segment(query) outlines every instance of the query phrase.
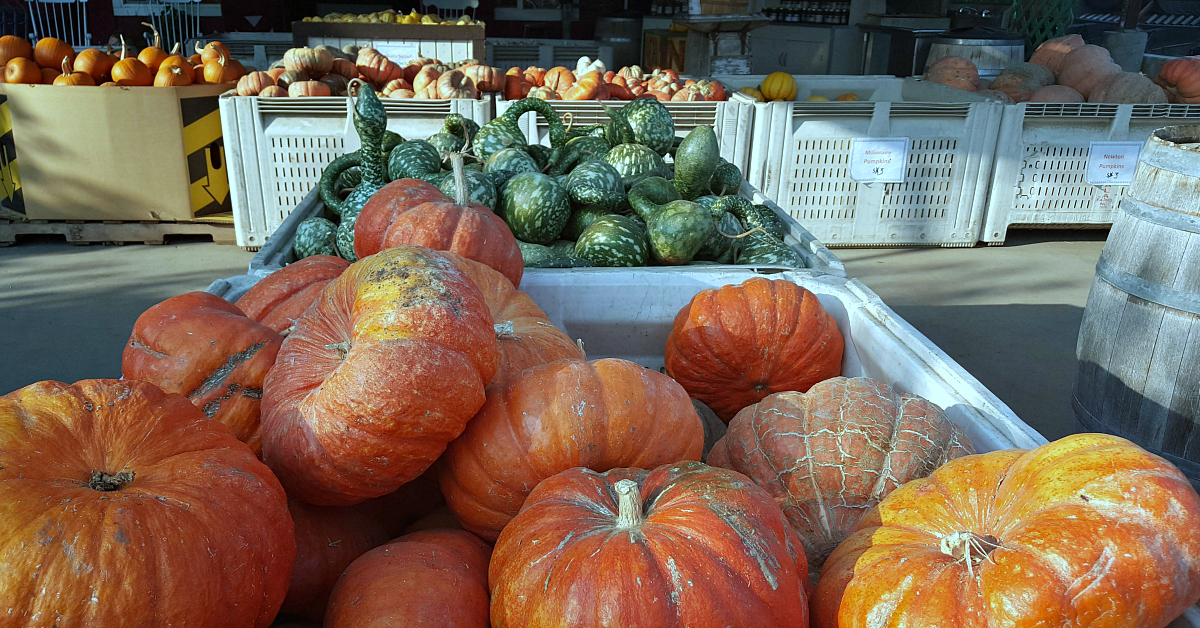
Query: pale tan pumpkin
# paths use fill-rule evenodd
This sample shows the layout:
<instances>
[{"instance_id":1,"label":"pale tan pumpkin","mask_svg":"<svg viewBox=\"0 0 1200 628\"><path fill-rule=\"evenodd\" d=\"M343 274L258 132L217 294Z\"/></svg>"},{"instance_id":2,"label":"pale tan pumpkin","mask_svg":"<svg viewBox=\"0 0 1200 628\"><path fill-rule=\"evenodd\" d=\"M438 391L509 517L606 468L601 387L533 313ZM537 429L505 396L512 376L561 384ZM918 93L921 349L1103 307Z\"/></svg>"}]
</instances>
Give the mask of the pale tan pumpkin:
<instances>
[{"instance_id":1,"label":"pale tan pumpkin","mask_svg":"<svg viewBox=\"0 0 1200 628\"><path fill-rule=\"evenodd\" d=\"M1084 97L1075 90L1069 87L1061 85L1050 85L1040 89L1033 93L1028 102L1072 103L1080 103L1085 102Z\"/></svg>"},{"instance_id":2,"label":"pale tan pumpkin","mask_svg":"<svg viewBox=\"0 0 1200 628\"><path fill-rule=\"evenodd\" d=\"M331 90L329 85L318 81L313 81L300 81L292 83L288 86L287 91L289 97L323 97L331 95Z\"/></svg>"},{"instance_id":3,"label":"pale tan pumpkin","mask_svg":"<svg viewBox=\"0 0 1200 628\"><path fill-rule=\"evenodd\" d=\"M1041 65L1051 70L1057 77L1061 70L1064 57L1070 52L1085 45L1083 38L1077 34L1072 34L1045 41L1039 46L1030 59L1030 63Z\"/></svg>"},{"instance_id":4,"label":"pale tan pumpkin","mask_svg":"<svg viewBox=\"0 0 1200 628\"><path fill-rule=\"evenodd\" d=\"M238 79L236 90L237 95L242 96L254 96L258 95L267 87L277 85L273 77L269 74L265 72L252 72Z\"/></svg>"},{"instance_id":5,"label":"pale tan pumpkin","mask_svg":"<svg viewBox=\"0 0 1200 628\"><path fill-rule=\"evenodd\" d=\"M1088 102L1098 103L1164 104L1168 102L1166 92L1146 76L1140 73L1122 72L1102 87L1093 91L1088 98Z\"/></svg>"},{"instance_id":6,"label":"pale tan pumpkin","mask_svg":"<svg viewBox=\"0 0 1200 628\"><path fill-rule=\"evenodd\" d=\"M1108 50L1102 47L1088 44L1073 50L1064 57L1059 77L1059 83L1074 89L1087 99L1092 92L1105 86L1122 73L1122 68L1113 61Z\"/></svg>"},{"instance_id":7,"label":"pale tan pumpkin","mask_svg":"<svg viewBox=\"0 0 1200 628\"><path fill-rule=\"evenodd\" d=\"M1054 84L1055 78L1053 71L1042 65L1031 63L1018 63L1004 69L992 83L989 89L1006 94L1012 101L1019 102L1027 101L1037 90L1043 87Z\"/></svg>"}]
</instances>

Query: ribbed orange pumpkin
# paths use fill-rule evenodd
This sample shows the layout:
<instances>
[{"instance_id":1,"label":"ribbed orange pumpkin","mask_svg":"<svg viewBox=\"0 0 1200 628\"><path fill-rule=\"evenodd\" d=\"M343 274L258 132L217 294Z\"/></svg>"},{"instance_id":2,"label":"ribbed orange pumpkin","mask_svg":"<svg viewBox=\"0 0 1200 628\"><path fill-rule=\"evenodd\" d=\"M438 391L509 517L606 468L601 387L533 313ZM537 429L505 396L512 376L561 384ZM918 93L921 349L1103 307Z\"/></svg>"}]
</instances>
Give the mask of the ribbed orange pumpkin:
<instances>
[{"instance_id":1,"label":"ribbed orange pumpkin","mask_svg":"<svg viewBox=\"0 0 1200 628\"><path fill-rule=\"evenodd\" d=\"M826 312L815 295L792 282L752 278L740 284L701 291L677 315L667 341L665 358L666 372L683 386L691 396L706 404L727 423L739 411L775 392L806 391L815 383L840 375L844 341L833 317Z\"/></svg>"},{"instance_id":2,"label":"ribbed orange pumpkin","mask_svg":"<svg viewBox=\"0 0 1200 628\"><path fill-rule=\"evenodd\" d=\"M61 68L64 58L73 64L76 55L74 50L68 43L53 37L46 37L39 40L34 47L33 58L41 68Z\"/></svg>"},{"instance_id":3,"label":"ribbed orange pumpkin","mask_svg":"<svg viewBox=\"0 0 1200 628\"><path fill-rule=\"evenodd\" d=\"M477 89L481 92L496 92L501 91L504 85L504 75L501 74L498 68L475 64L460 68L466 77L472 81Z\"/></svg>"},{"instance_id":4,"label":"ribbed orange pumpkin","mask_svg":"<svg viewBox=\"0 0 1200 628\"><path fill-rule=\"evenodd\" d=\"M329 507L311 506L290 498L288 509L295 527L296 557L287 594L280 610L281 613L320 623L324 617L330 594L343 571L361 555L390 540L384 527L363 504L349 507Z\"/></svg>"},{"instance_id":5,"label":"ribbed orange pumpkin","mask_svg":"<svg viewBox=\"0 0 1200 628\"><path fill-rule=\"evenodd\" d=\"M358 77L358 71L353 61L346 59L338 58L334 58L332 62L330 72L340 75L350 80Z\"/></svg>"},{"instance_id":6,"label":"ribbed orange pumpkin","mask_svg":"<svg viewBox=\"0 0 1200 628\"><path fill-rule=\"evenodd\" d=\"M11 59L20 57L23 58L33 59L33 46L26 40L20 37L13 35L0 36L0 65L5 65Z\"/></svg>"},{"instance_id":7,"label":"ribbed orange pumpkin","mask_svg":"<svg viewBox=\"0 0 1200 628\"><path fill-rule=\"evenodd\" d=\"M355 62L358 72L369 82L376 85L383 85L395 79L404 77L404 69L373 49L365 48L359 54Z\"/></svg>"},{"instance_id":8,"label":"ribbed orange pumpkin","mask_svg":"<svg viewBox=\"0 0 1200 628\"><path fill-rule=\"evenodd\" d=\"M601 475L587 469L571 469L542 481L529 496L525 506L500 535L489 566L492 628L518 628L543 625L576 626L619 626L623 628L801 628L809 625L805 588L807 566L801 545L771 497L740 474L694 462L683 462L651 470L617 469Z\"/></svg>"},{"instance_id":9,"label":"ribbed orange pumpkin","mask_svg":"<svg viewBox=\"0 0 1200 628\"><path fill-rule=\"evenodd\" d=\"M292 328L308 308L323 292L327 284L341 275L351 263L341 258L325 255L315 255L300 260L272 273L251 287L235 304L240 309L249 317L281 334Z\"/></svg>"},{"instance_id":10,"label":"ribbed orange pumpkin","mask_svg":"<svg viewBox=\"0 0 1200 628\"><path fill-rule=\"evenodd\" d=\"M700 460L705 430L685 390L668 377L626 360L602 359L590 363L575 359L563 359L526 370L501 390L491 390L486 403L461 436L451 443L439 464L439 478L445 500L464 528L493 541L521 508L532 487L553 474L579 466L602 472L621 467L653 467L685 460Z\"/></svg>"},{"instance_id":11,"label":"ribbed orange pumpkin","mask_svg":"<svg viewBox=\"0 0 1200 628\"><path fill-rule=\"evenodd\" d=\"M22 57L17 57L8 61L5 66L4 77L6 83L11 84L38 84L43 83L41 71L33 60Z\"/></svg>"},{"instance_id":12,"label":"ribbed orange pumpkin","mask_svg":"<svg viewBox=\"0 0 1200 628\"><path fill-rule=\"evenodd\" d=\"M355 223L355 232L354 245L357 257L361 259L378 252L384 248L384 238L389 227L400 215L425 202L436 201L446 202L452 200L433 184L419 179L399 179L386 185L373 195L364 206Z\"/></svg>"},{"instance_id":13,"label":"ribbed orange pumpkin","mask_svg":"<svg viewBox=\"0 0 1200 628\"><path fill-rule=\"evenodd\" d=\"M208 419L184 397L167 393L143 381L87 380L76 383L38 382L0 398L0 508L5 524L0 532L0 564L4 564L5 624L11 626L176 626L191 625L265 628L271 625L284 598L294 558L293 523L287 512L285 493L267 468L224 427Z\"/></svg>"},{"instance_id":14,"label":"ribbed orange pumpkin","mask_svg":"<svg viewBox=\"0 0 1200 628\"><path fill-rule=\"evenodd\" d=\"M404 536L364 554L347 568L330 597L324 628L337 628L441 626L459 628L488 628L489 611L487 573L491 550L486 544L466 531L441 529L423 531Z\"/></svg>"},{"instance_id":15,"label":"ribbed orange pumpkin","mask_svg":"<svg viewBox=\"0 0 1200 628\"><path fill-rule=\"evenodd\" d=\"M122 38L121 58L112 66L111 73L113 81L122 86L152 86L154 76L146 65L136 58L129 57Z\"/></svg>"},{"instance_id":16,"label":"ribbed orange pumpkin","mask_svg":"<svg viewBox=\"0 0 1200 628\"><path fill-rule=\"evenodd\" d=\"M950 422L940 408L917 396L896 391L885 384L868 378L836 378L816 384L805 393L780 392L742 410L729 425L729 431L709 453L708 464L744 473L773 496L804 543L814 580L829 553L853 531L863 514L901 484L927 476L948 461L975 452L962 429Z\"/></svg>"},{"instance_id":17,"label":"ribbed orange pumpkin","mask_svg":"<svg viewBox=\"0 0 1200 628\"><path fill-rule=\"evenodd\" d=\"M1171 102L1184 103L1200 103L1200 56L1193 56L1170 59L1164 64L1155 82L1164 88Z\"/></svg>"},{"instance_id":18,"label":"ribbed orange pumpkin","mask_svg":"<svg viewBox=\"0 0 1200 628\"><path fill-rule=\"evenodd\" d=\"M326 97L332 95L332 90L328 84L317 81L298 81L290 84L287 88L289 97Z\"/></svg>"},{"instance_id":19,"label":"ribbed orange pumpkin","mask_svg":"<svg viewBox=\"0 0 1200 628\"><path fill-rule=\"evenodd\" d=\"M315 505L349 505L391 492L426 471L484 403L484 387L494 374L498 349L492 319L482 294L445 253L417 247L400 247L385 250L358 261L328 285L323 296L311 306L288 336L265 383L263 401L264 457L292 496Z\"/></svg>"},{"instance_id":20,"label":"ribbed orange pumpkin","mask_svg":"<svg viewBox=\"0 0 1200 628\"><path fill-rule=\"evenodd\" d=\"M573 73L565 67L558 66L550 69L546 72L540 85L560 93L571 87L575 81L575 77Z\"/></svg>"},{"instance_id":21,"label":"ribbed orange pumpkin","mask_svg":"<svg viewBox=\"0 0 1200 628\"><path fill-rule=\"evenodd\" d=\"M449 70L439 76L436 83L436 94L439 99L469 99L474 100L479 98L479 91L474 85L471 79L465 76L461 70Z\"/></svg>"},{"instance_id":22,"label":"ribbed orange pumpkin","mask_svg":"<svg viewBox=\"0 0 1200 628\"><path fill-rule=\"evenodd\" d=\"M125 379L148 381L168 392L184 395L203 411L204 415L225 425L257 454L261 451L260 404L263 394L263 381L274 363L282 341L279 334L247 317L237 307L214 295L202 292L192 292L170 298L148 309L137 320L122 357L122 374Z\"/></svg>"},{"instance_id":23,"label":"ribbed orange pumpkin","mask_svg":"<svg viewBox=\"0 0 1200 628\"><path fill-rule=\"evenodd\" d=\"M110 55L106 53L93 48L89 48L82 51L76 56L73 67L74 71L88 74L97 83L102 82L110 74L114 61Z\"/></svg>"},{"instance_id":24,"label":"ribbed orange pumpkin","mask_svg":"<svg viewBox=\"0 0 1200 628\"><path fill-rule=\"evenodd\" d=\"M323 48L312 48L302 47L289 49L283 56L284 68L291 70L298 70L314 77L319 77L331 71L333 64L333 57L331 52Z\"/></svg>"},{"instance_id":25,"label":"ribbed orange pumpkin","mask_svg":"<svg viewBox=\"0 0 1200 628\"><path fill-rule=\"evenodd\" d=\"M499 216L477 204L461 205L446 200L423 203L399 215L387 228L384 235L383 248L411 245L452 252L487 265L501 272L514 284L520 284L524 266L516 239L509 228Z\"/></svg>"},{"instance_id":26,"label":"ribbed orange pumpkin","mask_svg":"<svg viewBox=\"0 0 1200 628\"><path fill-rule=\"evenodd\" d=\"M241 96L256 96L267 87L276 85L275 81L267 72L250 72L239 79L236 89L236 93Z\"/></svg>"},{"instance_id":27,"label":"ribbed orange pumpkin","mask_svg":"<svg viewBox=\"0 0 1200 628\"><path fill-rule=\"evenodd\" d=\"M858 529L826 561L813 600L813 628L862 628L880 626L1105 626L1113 628L1163 628L1200 598L1200 497L1176 467L1125 440L1108 435L1076 434L1032 450L1007 450L955 459L928 476L900 487L864 516Z\"/></svg>"},{"instance_id":28,"label":"ribbed orange pumpkin","mask_svg":"<svg viewBox=\"0 0 1200 628\"><path fill-rule=\"evenodd\" d=\"M54 79L52 84L62 86L95 86L96 84L90 75L82 72L76 72L72 70L71 65L65 58L62 64L63 73Z\"/></svg>"},{"instance_id":29,"label":"ribbed orange pumpkin","mask_svg":"<svg viewBox=\"0 0 1200 628\"><path fill-rule=\"evenodd\" d=\"M202 64L212 60L216 60L223 56L228 59L232 56L226 45L218 41L209 41L202 49L197 41L195 47L195 51L200 57L200 61Z\"/></svg>"},{"instance_id":30,"label":"ribbed orange pumpkin","mask_svg":"<svg viewBox=\"0 0 1200 628\"><path fill-rule=\"evenodd\" d=\"M1085 45L1084 39L1079 34L1072 34L1051 39L1040 44L1030 59L1030 63L1041 65L1051 70L1056 77L1060 74L1065 56L1074 50Z\"/></svg>"},{"instance_id":31,"label":"ribbed orange pumpkin","mask_svg":"<svg viewBox=\"0 0 1200 628\"><path fill-rule=\"evenodd\" d=\"M156 28L150 23L142 22L142 25L150 28L153 34L153 43L140 51L137 57L152 73L156 74L162 61L170 55L162 48L162 40L160 35Z\"/></svg>"}]
</instances>

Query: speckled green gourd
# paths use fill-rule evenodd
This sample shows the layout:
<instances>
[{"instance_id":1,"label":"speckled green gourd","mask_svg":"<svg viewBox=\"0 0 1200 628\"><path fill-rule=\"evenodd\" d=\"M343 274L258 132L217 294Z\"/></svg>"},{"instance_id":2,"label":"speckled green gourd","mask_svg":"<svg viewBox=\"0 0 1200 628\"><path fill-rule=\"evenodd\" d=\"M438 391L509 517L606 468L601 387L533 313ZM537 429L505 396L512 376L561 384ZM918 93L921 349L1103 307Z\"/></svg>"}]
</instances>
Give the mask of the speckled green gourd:
<instances>
[{"instance_id":1,"label":"speckled green gourd","mask_svg":"<svg viewBox=\"0 0 1200 628\"><path fill-rule=\"evenodd\" d=\"M758 220L757 226L761 226L765 231L777 239L783 240L786 233L786 228L782 220L774 210L767 206L762 204L753 204L753 208L757 214Z\"/></svg>"},{"instance_id":2,"label":"speckled green gourd","mask_svg":"<svg viewBox=\"0 0 1200 628\"><path fill-rule=\"evenodd\" d=\"M613 145L605 138L588 136L570 139L562 152L562 156L549 172L553 177L568 173L580 164L593 160L603 160L611 149Z\"/></svg>"},{"instance_id":3,"label":"speckled green gourd","mask_svg":"<svg viewBox=\"0 0 1200 628\"><path fill-rule=\"evenodd\" d=\"M536 98L525 98L512 104L505 113L483 125L475 136L474 153L478 158L486 160L497 151L510 146L521 148L527 145L526 138L519 125L520 116L534 110L543 117L547 123L552 149L560 149L566 144L567 136L560 117L547 102Z\"/></svg>"},{"instance_id":4,"label":"speckled green gourd","mask_svg":"<svg viewBox=\"0 0 1200 628\"><path fill-rule=\"evenodd\" d=\"M701 126L694 128L683 140L675 156L673 184L684 200L694 200L707 192L711 178L720 161L720 151L716 135L711 126Z\"/></svg>"},{"instance_id":5,"label":"speckled green gourd","mask_svg":"<svg viewBox=\"0 0 1200 628\"><path fill-rule=\"evenodd\" d=\"M740 169L722 158L709 179L708 187L712 194L720 196L730 194L737 194L740 189L743 179Z\"/></svg>"},{"instance_id":6,"label":"speckled green gourd","mask_svg":"<svg viewBox=\"0 0 1200 628\"><path fill-rule=\"evenodd\" d=\"M487 160L484 166L484 171L489 172L505 170L515 173L540 171L535 161L524 149L509 147L500 150L492 154Z\"/></svg>"},{"instance_id":7,"label":"speckled green gourd","mask_svg":"<svg viewBox=\"0 0 1200 628\"><path fill-rule=\"evenodd\" d=\"M361 181L361 169L357 166L352 166L342 171L338 178L336 183L338 191L351 189L358 185Z\"/></svg>"},{"instance_id":8,"label":"speckled green gourd","mask_svg":"<svg viewBox=\"0 0 1200 628\"><path fill-rule=\"evenodd\" d=\"M530 144L525 147L526 152L533 158L537 166L539 172L543 172L547 170L552 154L552 149L540 144Z\"/></svg>"},{"instance_id":9,"label":"speckled green gourd","mask_svg":"<svg viewBox=\"0 0 1200 628\"><path fill-rule=\"evenodd\" d=\"M297 226L293 242L293 248L296 259L301 259L314 255L337 255L335 244L336 231L337 227L332 221L321 217L313 217L303 221Z\"/></svg>"},{"instance_id":10,"label":"speckled green gourd","mask_svg":"<svg viewBox=\"0 0 1200 628\"><path fill-rule=\"evenodd\" d=\"M628 202L622 175L614 166L603 160L593 160L576 166L566 178L565 184L571 199L578 206L598 206L611 210L616 210Z\"/></svg>"},{"instance_id":11,"label":"speckled green gourd","mask_svg":"<svg viewBox=\"0 0 1200 628\"><path fill-rule=\"evenodd\" d=\"M552 177L544 174L527 172L516 175L506 183L502 191L498 212L508 225L517 239L538 244L549 244L559 237L570 215L570 206L566 189Z\"/></svg>"},{"instance_id":12,"label":"speckled green gourd","mask_svg":"<svg viewBox=\"0 0 1200 628\"><path fill-rule=\"evenodd\" d=\"M418 139L405 142L394 149L391 153L388 160L388 175L390 180L396 180L404 178L417 178L439 173L442 167L442 159L437 148L428 141Z\"/></svg>"},{"instance_id":13,"label":"speckled green gourd","mask_svg":"<svg viewBox=\"0 0 1200 628\"><path fill-rule=\"evenodd\" d=\"M742 249L737 260L737 264L760 264L779 265L797 268L808 267L801 255L783 242L766 232L761 216L749 200L736 196L724 196L719 199L712 209L714 213L727 211L737 217L748 229L763 228L764 231L751 233L742 238Z\"/></svg>"},{"instance_id":14,"label":"speckled green gourd","mask_svg":"<svg viewBox=\"0 0 1200 628\"><path fill-rule=\"evenodd\" d=\"M575 248L575 255L597 266L606 267L628 267L645 266L649 260L649 244L646 234L636 222L626 216L611 214L593 221L579 238Z\"/></svg>"},{"instance_id":15,"label":"speckled green gourd","mask_svg":"<svg viewBox=\"0 0 1200 628\"><path fill-rule=\"evenodd\" d=\"M576 240L590 224L600 217L610 215L612 212L602 207L584 207L573 211L561 235L565 239Z\"/></svg>"},{"instance_id":16,"label":"speckled green gourd","mask_svg":"<svg viewBox=\"0 0 1200 628\"><path fill-rule=\"evenodd\" d=\"M354 210L343 215L339 223L335 236L335 242L338 255L347 261L354 262L358 260L354 247L354 232L357 219L362 210Z\"/></svg>"},{"instance_id":17,"label":"speckled green gourd","mask_svg":"<svg viewBox=\"0 0 1200 628\"><path fill-rule=\"evenodd\" d=\"M447 152L458 152L463 150L469 140L473 140L479 129L479 125L472 120L466 118L460 114L450 114L445 117L442 129L427 139L438 151Z\"/></svg>"},{"instance_id":18,"label":"speckled green gourd","mask_svg":"<svg viewBox=\"0 0 1200 628\"><path fill-rule=\"evenodd\" d=\"M483 172L464 169L464 177L467 184L469 201L479 204L491 210L495 210L498 199L497 191L490 178ZM438 186L441 191L451 198L457 198L455 177L450 176L442 179Z\"/></svg>"},{"instance_id":19,"label":"speckled green gourd","mask_svg":"<svg viewBox=\"0 0 1200 628\"><path fill-rule=\"evenodd\" d=\"M576 242L571 240L557 240L549 246L552 252L557 255L574 255L574 253Z\"/></svg>"},{"instance_id":20,"label":"speckled green gourd","mask_svg":"<svg viewBox=\"0 0 1200 628\"><path fill-rule=\"evenodd\" d=\"M672 183L660 177L649 177L638 183L630 190L629 199L631 206L646 222L652 253L655 260L664 265L681 265L689 263L700 249L710 240L716 228L712 219L712 212L697 204L680 198Z\"/></svg>"},{"instance_id":21,"label":"speckled green gourd","mask_svg":"<svg viewBox=\"0 0 1200 628\"><path fill-rule=\"evenodd\" d=\"M653 149L641 144L622 144L612 148L606 156L605 161L612 165L621 175L627 189L630 189L639 182L648 177L665 177L668 173L668 168L664 160Z\"/></svg>"},{"instance_id":22,"label":"speckled green gourd","mask_svg":"<svg viewBox=\"0 0 1200 628\"><path fill-rule=\"evenodd\" d=\"M382 147L385 138L387 118L386 112L372 88L357 79L351 82L350 89L352 95L357 94L353 117L355 127L360 137L361 150L337 158L323 172L319 185L320 196L326 205L344 219L351 214L357 214L370 197L387 183L387 166ZM361 180L344 200L339 198L336 185L341 172L354 165L360 166ZM339 226L340 231L345 224ZM349 237L353 238L352 230Z\"/></svg>"},{"instance_id":23,"label":"speckled green gourd","mask_svg":"<svg viewBox=\"0 0 1200 628\"><path fill-rule=\"evenodd\" d=\"M673 119L669 111L663 104L652 98L638 98L625 105L621 113L631 128L636 142L652 148L660 157L666 155L671 148L675 137L675 127Z\"/></svg>"},{"instance_id":24,"label":"speckled green gourd","mask_svg":"<svg viewBox=\"0 0 1200 628\"><path fill-rule=\"evenodd\" d=\"M583 267L591 266L590 262L577 257L572 254L565 254L550 247L538 244L525 242L518 240L518 246L521 251L524 265L528 268L560 268Z\"/></svg>"},{"instance_id":25,"label":"speckled green gourd","mask_svg":"<svg viewBox=\"0 0 1200 628\"><path fill-rule=\"evenodd\" d=\"M709 239L696 254L693 264L697 261L710 261L722 264L734 264L742 248L742 239L729 238L728 236L739 236L745 230L740 222L732 213L724 212L717 220L717 228Z\"/></svg>"}]
</instances>

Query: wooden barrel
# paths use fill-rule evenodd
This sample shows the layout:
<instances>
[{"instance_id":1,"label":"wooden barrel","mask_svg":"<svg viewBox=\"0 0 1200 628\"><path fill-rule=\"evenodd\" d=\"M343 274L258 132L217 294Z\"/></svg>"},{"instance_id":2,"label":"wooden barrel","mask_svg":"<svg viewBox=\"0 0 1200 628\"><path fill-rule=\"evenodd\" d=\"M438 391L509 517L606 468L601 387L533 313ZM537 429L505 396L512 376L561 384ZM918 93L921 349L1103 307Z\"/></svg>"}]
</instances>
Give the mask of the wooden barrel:
<instances>
[{"instance_id":1,"label":"wooden barrel","mask_svg":"<svg viewBox=\"0 0 1200 628\"><path fill-rule=\"evenodd\" d=\"M1145 144L1133 180L1122 201L1099 262L1084 314L1077 345L1078 370L1071 401L1076 415L1087 430L1111 433L1131 440L1171 461L1200 486L1200 125L1159 128Z\"/></svg>"}]
</instances>

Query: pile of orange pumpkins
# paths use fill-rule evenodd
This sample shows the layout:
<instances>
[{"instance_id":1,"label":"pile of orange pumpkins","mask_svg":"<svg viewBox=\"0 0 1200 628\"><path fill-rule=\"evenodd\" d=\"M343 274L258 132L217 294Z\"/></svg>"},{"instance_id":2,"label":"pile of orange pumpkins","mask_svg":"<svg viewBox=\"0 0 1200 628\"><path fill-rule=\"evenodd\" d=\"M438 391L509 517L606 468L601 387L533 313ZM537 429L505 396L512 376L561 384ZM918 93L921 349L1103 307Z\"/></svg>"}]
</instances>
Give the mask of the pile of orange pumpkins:
<instances>
[{"instance_id":1,"label":"pile of orange pumpkins","mask_svg":"<svg viewBox=\"0 0 1200 628\"><path fill-rule=\"evenodd\" d=\"M42 38L35 44L13 35L0 36L0 62L4 67L4 82L11 84L47 84L65 86L181 87L196 84L222 84L238 81L247 71L221 42L211 41L187 58L180 53L178 43L170 53L162 48L160 35L154 30L154 44L133 55L123 46L119 54L88 48L77 53L68 43L53 37Z\"/></svg>"},{"instance_id":2,"label":"pile of orange pumpkins","mask_svg":"<svg viewBox=\"0 0 1200 628\"><path fill-rule=\"evenodd\" d=\"M267 71L248 74L237 86L237 95L271 97L346 96L349 80L359 79L368 83L383 96L393 98L444 99L479 99L483 93L502 91L502 77L498 69L483 65L470 58L449 66L436 59L418 57L401 65L372 47L354 48L354 57L344 51L321 45L314 48L294 48L286 52L281 62Z\"/></svg>"},{"instance_id":3,"label":"pile of orange pumpkins","mask_svg":"<svg viewBox=\"0 0 1200 628\"><path fill-rule=\"evenodd\" d=\"M676 315L663 349L665 374L622 359L592 359L520 289L524 266L505 263L473 227L484 207L458 204L418 179L400 179L373 195L359 216L360 237L398 239L354 263L316 254L260 280L235 303L198 291L159 302L137 319L122 357L123 379L36 383L0 398L0 582L13 626L445 627L618 626L629 628L866 628L876 626L1092 625L1161 628L1200 598L1200 496L1171 464L1118 437L1081 433L1035 449L976 454L967 434L933 403L875 380L841 376L847 340L815 294L794 282L763 277L700 291Z\"/></svg>"},{"instance_id":4,"label":"pile of orange pumpkins","mask_svg":"<svg viewBox=\"0 0 1200 628\"><path fill-rule=\"evenodd\" d=\"M509 100L518 100L525 97L533 97L545 100L630 100L643 97L652 97L660 101L726 101L726 91L724 85L714 80L681 79L675 71L669 69L646 72L638 65L623 67L617 72L607 69L602 61L581 57L574 71L560 65L550 69L531 66L523 70L515 67L508 70L504 78L504 97Z\"/></svg>"}]
</instances>

